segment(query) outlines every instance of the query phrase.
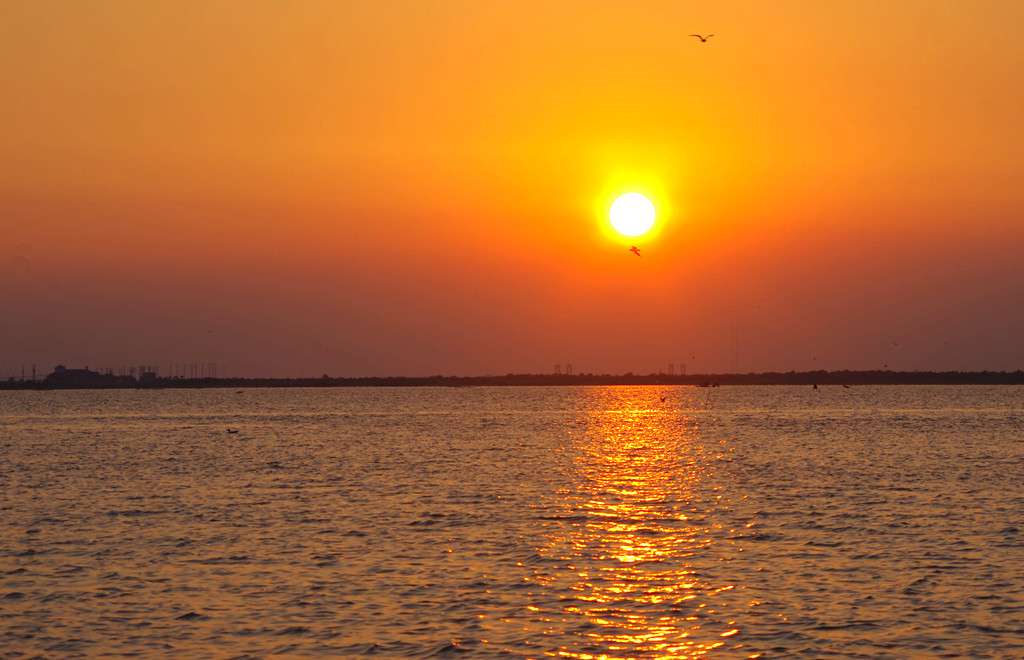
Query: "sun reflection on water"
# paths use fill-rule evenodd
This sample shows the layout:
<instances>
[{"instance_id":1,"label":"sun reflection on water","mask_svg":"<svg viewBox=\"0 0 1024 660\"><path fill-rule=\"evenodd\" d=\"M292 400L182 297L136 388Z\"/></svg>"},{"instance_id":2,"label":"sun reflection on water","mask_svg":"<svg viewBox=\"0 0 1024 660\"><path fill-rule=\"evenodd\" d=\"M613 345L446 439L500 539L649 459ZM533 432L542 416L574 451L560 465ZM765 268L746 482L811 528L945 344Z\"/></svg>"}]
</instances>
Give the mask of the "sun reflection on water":
<instances>
[{"instance_id":1,"label":"sun reflection on water","mask_svg":"<svg viewBox=\"0 0 1024 660\"><path fill-rule=\"evenodd\" d=\"M560 622L548 617L545 635L557 638L558 646L545 652L549 656L581 659L628 658L697 659L719 650L738 653L740 627L728 614L736 585L729 580L728 560L738 549L729 530L723 529L716 515L729 507L715 470L728 448L704 446L699 428L714 421L695 394L683 389L674 391L675 400L663 402L656 387L625 387L588 390L567 451L574 452L571 478L575 489L560 494L563 525L552 526L540 554L554 563L537 565L533 579L548 593L560 594Z\"/></svg>"}]
</instances>

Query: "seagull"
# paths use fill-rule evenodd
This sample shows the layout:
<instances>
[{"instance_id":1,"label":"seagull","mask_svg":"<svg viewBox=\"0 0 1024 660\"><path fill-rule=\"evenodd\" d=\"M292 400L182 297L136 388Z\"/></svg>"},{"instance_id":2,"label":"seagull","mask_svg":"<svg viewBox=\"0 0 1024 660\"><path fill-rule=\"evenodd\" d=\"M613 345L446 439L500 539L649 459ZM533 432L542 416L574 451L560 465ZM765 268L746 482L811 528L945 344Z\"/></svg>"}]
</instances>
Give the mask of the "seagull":
<instances>
[{"instance_id":1,"label":"seagull","mask_svg":"<svg viewBox=\"0 0 1024 660\"><path fill-rule=\"evenodd\" d=\"M707 42L705 41L715 35L711 34L707 35L708 36L704 36L697 34L692 34L688 36L691 36L699 38L702 43Z\"/></svg>"},{"instance_id":2,"label":"seagull","mask_svg":"<svg viewBox=\"0 0 1024 660\"><path fill-rule=\"evenodd\" d=\"M641 256L639 248L635 246L631 246L630 251L634 253L639 257Z\"/></svg>"}]
</instances>

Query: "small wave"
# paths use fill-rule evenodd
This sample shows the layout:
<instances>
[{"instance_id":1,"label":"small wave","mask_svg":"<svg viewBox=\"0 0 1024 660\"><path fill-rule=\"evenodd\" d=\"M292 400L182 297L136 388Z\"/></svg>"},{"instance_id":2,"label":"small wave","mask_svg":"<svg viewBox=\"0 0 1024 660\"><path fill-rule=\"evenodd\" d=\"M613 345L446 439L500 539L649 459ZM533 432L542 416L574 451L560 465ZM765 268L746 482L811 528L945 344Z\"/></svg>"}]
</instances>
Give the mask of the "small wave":
<instances>
[{"instance_id":1,"label":"small wave","mask_svg":"<svg viewBox=\"0 0 1024 660\"><path fill-rule=\"evenodd\" d=\"M127 509L123 510L111 510L107 512L107 515L112 516L121 516L130 517L161 514L167 513L167 510L155 510L133 509Z\"/></svg>"},{"instance_id":2,"label":"small wave","mask_svg":"<svg viewBox=\"0 0 1024 660\"><path fill-rule=\"evenodd\" d=\"M936 586L936 583L932 580L925 578L919 578L908 585L899 592L906 595L916 595L928 590Z\"/></svg>"},{"instance_id":3,"label":"small wave","mask_svg":"<svg viewBox=\"0 0 1024 660\"><path fill-rule=\"evenodd\" d=\"M953 628L973 630L990 634L1000 634L1019 635L1024 634L1024 629L1020 628L998 628L990 625L965 622L958 622L953 624Z\"/></svg>"},{"instance_id":4,"label":"small wave","mask_svg":"<svg viewBox=\"0 0 1024 660\"><path fill-rule=\"evenodd\" d=\"M57 643L46 648L46 650L52 652L71 653L80 652L85 648L85 644L84 640L76 639L69 639Z\"/></svg>"},{"instance_id":5,"label":"small wave","mask_svg":"<svg viewBox=\"0 0 1024 660\"><path fill-rule=\"evenodd\" d=\"M379 653L384 647L375 642L368 645L347 649L356 654L361 655L373 655Z\"/></svg>"},{"instance_id":6,"label":"small wave","mask_svg":"<svg viewBox=\"0 0 1024 660\"><path fill-rule=\"evenodd\" d=\"M201 620L206 620L210 618L205 615L192 611L187 613L176 617L176 620L192 621Z\"/></svg>"},{"instance_id":7,"label":"small wave","mask_svg":"<svg viewBox=\"0 0 1024 660\"><path fill-rule=\"evenodd\" d=\"M203 559L186 560L187 563L210 565L244 562L250 560L250 557L246 555L233 555L225 557L223 556L215 557L210 557Z\"/></svg>"},{"instance_id":8,"label":"small wave","mask_svg":"<svg viewBox=\"0 0 1024 660\"><path fill-rule=\"evenodd\" d=\"M457 642L452 641L442 645L439 647L425 653L423 657L443 657L467 652L470 650L459 646Z\"/></svg>"},{"instance_id":9,"label":"small wave","mask_svg":"<svg viewBox=\"0 0 1024 660\"><path fill-rule=\"evenodd\" d=\"M439 524L441 521L434 519L429 519L427 520L420 520L414 521L409 523L409 526L431 526Z\"/></svg>"},{"instance_id":10,"label":"small wave","mask_svg":"<svg viewBox=\"0 0 1024 660\"><path fill-rule=\"evenodd\" d=\"M37 550L30 548L21 552L13 554L16 557L22 557L33 556L39 554L44 554L50 552L50 549Z\"/></svg>"},{"instance_id":11,"label":"small wave","mask_svg":"<svg viewBox=\"0 0 1024 660\"><path fill-rule=\"evenodd\" d=\"M832 630L839 630L871 628L878 628L879 624L873 621L853 621L843 624L824 624L816 626L811 629L816 630L825 631Z\"/></svg>"}]
</instances>

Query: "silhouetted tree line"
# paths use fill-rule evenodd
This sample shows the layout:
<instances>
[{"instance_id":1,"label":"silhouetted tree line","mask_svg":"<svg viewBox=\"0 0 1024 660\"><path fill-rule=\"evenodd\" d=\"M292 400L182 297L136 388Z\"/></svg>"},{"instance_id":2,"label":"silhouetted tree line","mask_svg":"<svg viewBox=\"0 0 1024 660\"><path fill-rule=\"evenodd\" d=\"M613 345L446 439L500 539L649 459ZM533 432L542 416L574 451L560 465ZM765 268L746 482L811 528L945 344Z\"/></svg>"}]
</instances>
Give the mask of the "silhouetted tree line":
<instances>
[{"instance_id":1,"label":"silhouetted tree line","mask_svg":"<svg viewBox=\"0 0 1024 660\"><path fill-rule=\"evenodd\" d=\"M336 387L411 387L434 386L457 387L488 386L581 386L604 385L686 385L697 386L762 385L885 385L889 384L932 385L999 384L1024 384L1024 371L938 372L923 371L901 372L883 370L867 371L822 371L686 375L651 374L643 375L629 373L619 375L599 374L513 374L469 377L457 376L333 378L327 375L315 378L157 378L142 383L131 379L101 378L71 381L50 379L41 381L17 381L13 379L0 384L1 389L100 389L133 388L150 389L173 388Z\"/></svg>"}]
</instances>

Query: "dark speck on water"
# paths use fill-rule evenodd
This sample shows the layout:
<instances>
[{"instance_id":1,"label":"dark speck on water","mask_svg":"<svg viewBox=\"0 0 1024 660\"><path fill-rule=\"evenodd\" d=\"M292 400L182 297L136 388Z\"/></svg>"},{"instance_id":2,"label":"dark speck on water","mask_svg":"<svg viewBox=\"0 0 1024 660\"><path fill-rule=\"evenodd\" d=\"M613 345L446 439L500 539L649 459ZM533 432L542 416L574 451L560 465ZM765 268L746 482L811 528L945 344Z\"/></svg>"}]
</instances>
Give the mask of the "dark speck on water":
<instances>
[{"instance_id":1,"label":"dark speck on water","mask_svg":"<svg viewBox=\"0 0 1024 660\"><path fill-rule=\"evenodd\" d=\"M1023 516L1024 404L1018 387L979 386L731 387L715 389L657 386L284 389L208 390L0 391L0 659L85 657L562 658L1024 658ZM242 442L223 429L246 429Z\"/></svg>"}]
</instances>

